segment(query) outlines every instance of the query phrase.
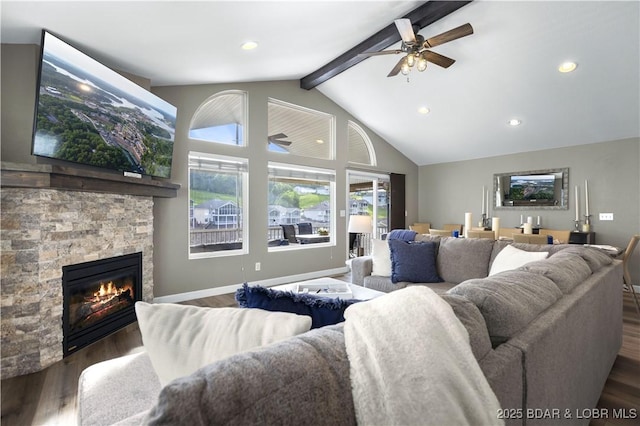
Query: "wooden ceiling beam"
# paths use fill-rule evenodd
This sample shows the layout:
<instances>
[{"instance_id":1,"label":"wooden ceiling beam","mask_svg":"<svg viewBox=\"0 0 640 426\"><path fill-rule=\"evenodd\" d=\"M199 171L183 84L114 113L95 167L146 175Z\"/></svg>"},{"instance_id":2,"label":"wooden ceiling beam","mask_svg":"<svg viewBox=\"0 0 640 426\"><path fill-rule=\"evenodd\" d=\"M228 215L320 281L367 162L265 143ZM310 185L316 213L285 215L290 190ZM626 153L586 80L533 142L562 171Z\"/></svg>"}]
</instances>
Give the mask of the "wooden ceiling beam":
<instances>
[{"instance_id":1,"label":"wooden ceiling beam","mask_svg":"<svg viewBox=\"0 0 640 426\"><path fill-rule=\"evenodd\" d=\"M300 80L300 87L304 89L309 90L315 87L367 58L366 56L357 56L361 53L372 51L380 51L402 40L394 23L386 27L325 65ZM455 11L472 1L429 1L423 4L402 17L410 19L412 24L423 28L433 23Z\"/></svg>"}]
</instances>

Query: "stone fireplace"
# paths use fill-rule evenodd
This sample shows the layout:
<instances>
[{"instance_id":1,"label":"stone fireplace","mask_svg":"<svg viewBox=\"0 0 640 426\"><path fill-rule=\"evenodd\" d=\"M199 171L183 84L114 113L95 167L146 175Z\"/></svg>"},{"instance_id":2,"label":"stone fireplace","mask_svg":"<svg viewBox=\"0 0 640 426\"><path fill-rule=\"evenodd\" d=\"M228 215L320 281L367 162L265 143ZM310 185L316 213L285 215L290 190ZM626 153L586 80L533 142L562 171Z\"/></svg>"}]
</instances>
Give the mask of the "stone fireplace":
<instances>
[{"instance_id":1,"label":"stone fireplace","mask_svg":"<svg viewBox=\"0 0 640 426\"><path fill-rule=\"evenodd\" d=\"M131 191L117 182L108 182L109 192L94 192L86 189L69 190L68 186L93 186L95 179L77 177L51 188L52 180L40 185L42 173L38 172L38 180L30 179L33 173L21 173L18 179L7 173L3 163L1 198L1 305L1 379L40 371L63 358L63 298L62 281L63 267L70 265L134 253L142 252L142 300L153 301L153 195L133 195L115 192L124 188L124 192L145 192L140 190ZM31 186L43 186L47 187L15 187L26 181ZM179 186L171 184L174 197ZM51 171L43 174L53 178Z\"/></svg>"}]
</instances>

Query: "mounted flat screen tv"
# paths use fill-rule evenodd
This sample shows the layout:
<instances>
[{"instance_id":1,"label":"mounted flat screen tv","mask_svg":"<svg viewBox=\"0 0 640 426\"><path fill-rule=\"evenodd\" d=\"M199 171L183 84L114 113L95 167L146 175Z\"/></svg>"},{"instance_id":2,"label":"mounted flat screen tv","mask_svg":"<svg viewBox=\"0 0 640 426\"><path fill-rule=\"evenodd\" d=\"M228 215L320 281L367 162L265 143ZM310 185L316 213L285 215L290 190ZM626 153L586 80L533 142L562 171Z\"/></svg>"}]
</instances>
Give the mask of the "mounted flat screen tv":
<instances>
[{"instance_id":1,"label":"mounted flat screen tv","mask_svg":"<svg viewBox=\"0 0 640 426\"><path fill-rule=\"evenodd\" d=\"M164 178L170 178L177 111L175 107L48 32L43 30L39 73L37 89L32 150L33 155L78 163L115 170Z\"/></svg>"},{"instance_id":2,"label":"mounted flat screen tv","mask_svg":"<svg viewBox=\"0 0 640 426\"><path fill-rule=\"evenodd\" d=\"M509 198L512 200L555 200L555 175L540 175L514 175L510 177L510 185Z\"/></svg>"}]
</instances>

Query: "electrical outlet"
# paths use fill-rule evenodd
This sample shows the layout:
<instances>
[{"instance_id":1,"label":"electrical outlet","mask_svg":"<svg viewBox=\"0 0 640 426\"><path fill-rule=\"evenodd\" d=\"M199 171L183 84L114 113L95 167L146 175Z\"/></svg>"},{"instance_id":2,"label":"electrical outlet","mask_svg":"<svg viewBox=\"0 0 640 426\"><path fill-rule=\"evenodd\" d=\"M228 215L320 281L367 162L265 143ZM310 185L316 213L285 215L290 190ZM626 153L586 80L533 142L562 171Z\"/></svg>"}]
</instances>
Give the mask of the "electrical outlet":
<instances>
[{"instance_id":1,"label":"electrical outlet","mask_svg":"<svg viewBox=\"0 0 640 426\"><path fill-rule=\"evenodd\" d=\"M261 269L261 264L260 262L256 262L255 265L255 271L260 271Z\"/></svg>"},{"instance_id":2,"label":"electrical outlet","mask_svg":"<svg viewBox=\"0 0 640 426\"><path fill-rule=\"evenodd\" d=\"M613 221L614 219L614 214L612 213L600 213L599 216L599 220L602 221Z\"/></svg>"}]
</instances>

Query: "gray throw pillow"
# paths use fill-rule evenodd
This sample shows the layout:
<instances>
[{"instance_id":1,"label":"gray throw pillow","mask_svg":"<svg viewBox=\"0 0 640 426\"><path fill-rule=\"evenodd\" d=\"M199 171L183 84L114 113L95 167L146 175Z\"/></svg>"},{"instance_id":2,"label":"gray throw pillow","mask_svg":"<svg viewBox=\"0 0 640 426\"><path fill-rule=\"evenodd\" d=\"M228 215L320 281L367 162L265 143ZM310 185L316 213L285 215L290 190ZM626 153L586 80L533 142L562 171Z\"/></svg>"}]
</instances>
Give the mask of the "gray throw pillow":
<instances>
[{"instance_id":1,"label":"gray throw pillow","mask_svg":"<svg viewBox=\"0 0 640 426\"><path fill-rule=\"evenodd\" d=\"M444 281L457 284L469 279L487 277L489 270L489 262L493 247L494 241L490 239L468 238L442 238L439 245L437 261L437 269L440 276Z\"/></svg>"}]
</instances>

